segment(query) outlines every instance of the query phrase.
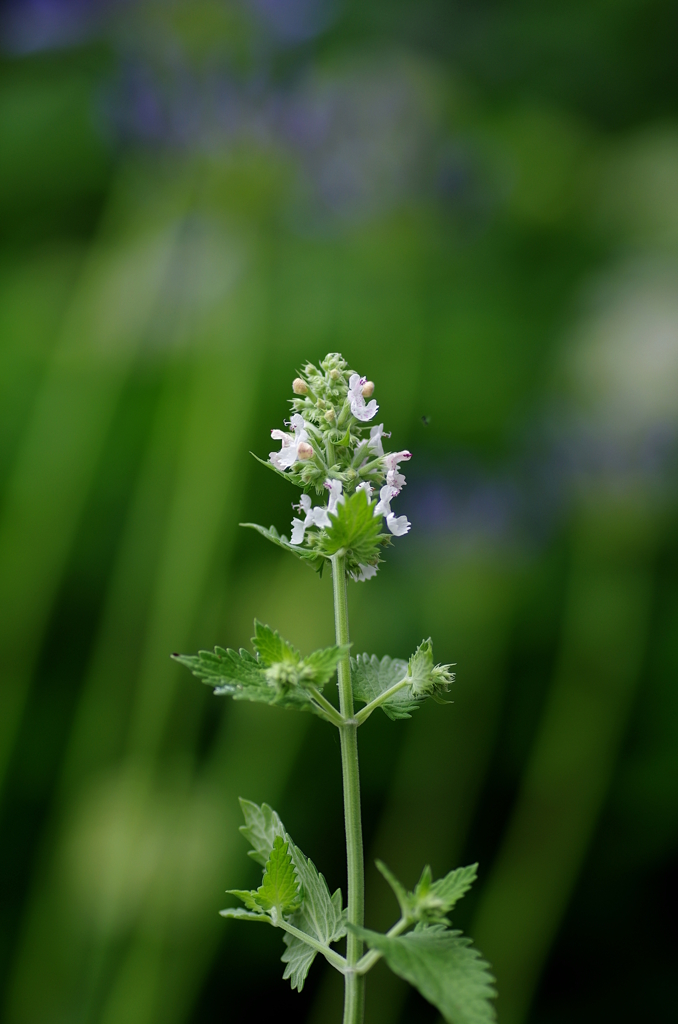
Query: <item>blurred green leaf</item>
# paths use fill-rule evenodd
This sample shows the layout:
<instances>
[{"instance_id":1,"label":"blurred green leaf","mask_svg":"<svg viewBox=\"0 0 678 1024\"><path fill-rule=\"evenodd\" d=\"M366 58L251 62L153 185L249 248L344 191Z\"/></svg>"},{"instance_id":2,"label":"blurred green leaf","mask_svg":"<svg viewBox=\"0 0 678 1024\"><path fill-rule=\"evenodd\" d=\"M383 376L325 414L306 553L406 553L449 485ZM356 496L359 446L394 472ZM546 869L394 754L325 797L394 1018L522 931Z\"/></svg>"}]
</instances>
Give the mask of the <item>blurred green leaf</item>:
<instances>
[{"instance_id":1,"label":"blurred green leaf","mask_svg":"<svg viewBox=\"0 0 678 1024\"><path fill-rule=\"evenodd\" d=\"M418 882L413 891L408 892L382 861L376 861L377 868L390 885L399 903L402 916L410 922L420 921L439 922L443 921L449 924L445 916L471 887L477 876L477 864L455 869L441 879L433 882L430 866L424 868Z\"/></svg>"}]
</instances>

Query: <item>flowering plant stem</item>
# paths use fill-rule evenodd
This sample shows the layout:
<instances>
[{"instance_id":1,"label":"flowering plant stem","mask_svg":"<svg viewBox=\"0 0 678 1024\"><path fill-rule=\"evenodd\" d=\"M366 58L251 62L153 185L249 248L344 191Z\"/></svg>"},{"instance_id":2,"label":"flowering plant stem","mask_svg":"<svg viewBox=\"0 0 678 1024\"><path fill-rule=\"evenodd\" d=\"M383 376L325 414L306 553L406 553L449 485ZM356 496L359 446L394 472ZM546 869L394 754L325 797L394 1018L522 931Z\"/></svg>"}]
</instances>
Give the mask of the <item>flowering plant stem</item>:
<instances>
[{"instance_id":1,"label":"flowering plant stem","mask_svg":"<svg viewBox=\"0 0 678 1024\"><path fill-rule=\"evenodd\" d=\"M338 665L338 683L340 708L344 721L340 728L348 884L348 922L361 928L364 923L364 868L357 738L358 723L354 719L350 658L347 650ZM352 930L347 935L344 1012L343 1024L362 1024L364 1017L364 975L355 972L355 966L363 954L363 942ZM342 646L349 644L346 567L344 554L338 553L332 557L332 566L336 643Z\"/></svg>"},{"instance_id":2,"label":"flowering plant stem","mask_svg":"<svg viewBox=\"0 0 678 1024\"><path fill-rule=\"evenodd\" d=\"M352 371L339 353L329 353L318 368L309 362L293 382L292 416L285 430L272 429L271 436L282 443L280 451L270 452L268 466L302 490L289 539L272 527L243 523L319 571L332 565L336 645L304 655L269 626L255 620L254 653L223 648L175 657L218 694L312 713L336 727L340 735L348 886L346 910L340 888L331 893L324 877L294 842L271 806L240 799L245 822L240 830L252 845L251 856L263 867L262 884L254 890L226 890L245 905L220 911L225 918L265 922L284 931L283 976L299 992L318 953L345 977L343 1024L364 1024L365 975L380 958L440 1010L447 1024L493 1024L492 979L486 964L446 916L475 880L477 864L455 869L436 881L427 865L412 891L408 891L382 862L376 864L397 898L401 919L385 934L364 929L364 870L357 732L377 708L393 721L408 718L429 697L441 704L455 677L450 665L434 664L431 638L424 640L408 660L364 653L350 657L347 597L348 579L361 584L376 575L386 546L411 530L407 517L391 512L391 503L407 483L400 466L411 458L410 451L384 452L384 423L367 427L378 411L374 383ZM322 692L337 672L339 708ZM330 947L346 937L346 957ZM327 504L313 504L312 494L326 494Z\"/></svg>"}]
</instances>

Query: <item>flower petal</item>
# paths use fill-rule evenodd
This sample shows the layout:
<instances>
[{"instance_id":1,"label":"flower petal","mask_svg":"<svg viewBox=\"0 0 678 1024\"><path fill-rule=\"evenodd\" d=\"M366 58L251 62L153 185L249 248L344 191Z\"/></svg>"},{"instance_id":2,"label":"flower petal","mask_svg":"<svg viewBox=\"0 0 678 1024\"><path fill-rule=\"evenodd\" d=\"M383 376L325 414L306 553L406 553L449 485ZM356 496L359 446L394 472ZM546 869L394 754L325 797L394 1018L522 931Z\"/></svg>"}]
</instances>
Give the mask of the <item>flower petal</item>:
<instances>
[{"instance_id":1,"label":"flower petal","mask_svg":"<svg viewBox=\"0 0 678 1024\"><path fill-rule=\"evenodd\" d=\"M297 518L292 518L292 526L291 543L294 545L301 545L304 540L306 525L305 521L303 521Z\"/></svg>"},{"instance_id":2,"label":"flower petal","mask_svg":"<svg viewBox=\"0 0 678 1024\"><path fill-rule=\"evenodd\" d=\"M395 536L402 536L408 533L411 527L411 525L406 516L396 517L394 513L390 513L386 518L387 526L391 533Z\"/></svg>"}]
</instances>

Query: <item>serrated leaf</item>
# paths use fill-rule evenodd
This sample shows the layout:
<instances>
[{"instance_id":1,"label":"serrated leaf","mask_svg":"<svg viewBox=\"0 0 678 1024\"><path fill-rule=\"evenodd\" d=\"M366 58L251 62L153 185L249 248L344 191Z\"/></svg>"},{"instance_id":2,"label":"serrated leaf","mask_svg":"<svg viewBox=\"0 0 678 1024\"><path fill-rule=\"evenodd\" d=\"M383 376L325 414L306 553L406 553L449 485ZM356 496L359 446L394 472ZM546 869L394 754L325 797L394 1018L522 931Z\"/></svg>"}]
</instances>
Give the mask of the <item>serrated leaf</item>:
<instances>
[{"instance_id":1,"label":"serrated leaf","mask_svg":"<svg viewBox=\"0 0 678 1024\"><path fill-rule=\"evenodd\" d=\"M288 849L289 845L282 837L276 835L273 847L266 865L262 883L257 892L256 902L262 909L266 911L275 909L279 915L288 914L298 909L301 903L300 887L293 861Z\"/></svg>"},{"instance_id":2,"label":"serrated leaf","mask_svg":"<svg viewBox=\"0 0 678 1024\"><path fill-rule=\"evenodd\" d=\"M365 491L359 491L347 497L337 507L336 512L330 514L331 525L322 531L313 550L329 557L341 550L346 552L348 565L373 564L377 560L382 546L389 541L389 537L381 533L381 516L374 517L375 503L369 501Z\"/></svg>"},{"instance_id":3,"label":"serrated leaf","mask_svg":"<svg viewBox=\"0 0 678 1024\"><path fill-rule=\"evenodd\" d=\"M430 897L440 901L444 913L449 912L471 887L476 880L478 863L455 869L442 878L432 883L429 890Z\"/></svg>"},{"instance_id":4,"label":"serrated leaf","mask_svg":"<svg viewBox=\"0 0 678 1024\"><path fill-rule=\"evenodd\" d=\"M388 655L380 660L374 655L363 654L351 659L353 692L354 698L367 704L404 678L408 671L408 663L399 659L391 659ZM380 706L386 715L393 720L409 718L422 702L423 698L413 696L411 685L407 685L397 692Z\"/></svg>"},{"instance_id":5,"label":"serrated leaf","mask_svg":"<svg viewBox=\"0 0 678 1024\"><path fill-rule=\"evenodd\" d=\"M344 646L334 646L314 651L307 657L303 659L303 673L307 680L321 689L332 677L336 671L338 663L345 656L351 644Z\"/></svg>"},{"instance_id":6,"label":"serrated leaf","mask_svg":"<svg viewBox=\"0 0 678 1024\"><path fill-rule=\"evenodd\" d=\"M301 660L301 653L288 642L282 639L279 633L255 619L254 625L255 629L255 635L252 639L252 644L258 655L258 662L266 666L279 662L287 662L298 665Z\"/></svg>"},{"instance_id":7,"label":"serrated leaf","mask_svg":"<svg viewBox=\"0 0 678 1024\"><path fill-rule=\"evenodd\" d=\"M491 1024L496 1018L492 1000L496 995L488 965L471 945L470 940L457 931L451 931L440 925L431 925L401 936L391 937L356 927L351 927L370 947L379 950L393 972L417 988L422 995L438 1009L449 1024Z\"/></svg>"},{"instance_id":8,"label":"serrated leaf","mask_svg":"<svg viewBox=\"0 0 678 1024\"><path fill-rule=\"evenodd\" d=\"M289 933L285 933L283 938L286 948L280 960L285 964L283 980L290 980L291 989L301 992L311 966L317 955L317 951L307 944Z\"/></svg>"}]
</instances>

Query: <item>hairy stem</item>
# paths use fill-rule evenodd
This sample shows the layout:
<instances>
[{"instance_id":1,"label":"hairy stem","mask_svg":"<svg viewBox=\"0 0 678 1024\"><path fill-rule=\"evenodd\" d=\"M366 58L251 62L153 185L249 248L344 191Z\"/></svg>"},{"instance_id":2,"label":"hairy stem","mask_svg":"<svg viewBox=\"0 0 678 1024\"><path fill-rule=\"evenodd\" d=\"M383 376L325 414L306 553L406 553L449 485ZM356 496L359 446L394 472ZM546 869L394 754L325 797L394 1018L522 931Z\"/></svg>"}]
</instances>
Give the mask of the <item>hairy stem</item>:
<instances>
[{"instance_id":1,"label":"hairy stem","mask_svg":"<svg viewBox=\"0 0 678 1024\"><path fill-rule=\"evenodd\" d=\"M338 683L341 714L346 721L340 728L348 884L348 922L362 927L364 920L364 872L357 737L357 725L353 717L353 701L349 655L347 650L338 667ZM347 938L346 957L348 971L345 977L345 994L343 1024L362 1024L364 1017L364 976L356 974L351 968L360 960L363 952L363 942L349 930ZM349 639L345 555L337 554L332 557L336 641L338 645L348 645Z\"/></svg>"}]
</instances>

